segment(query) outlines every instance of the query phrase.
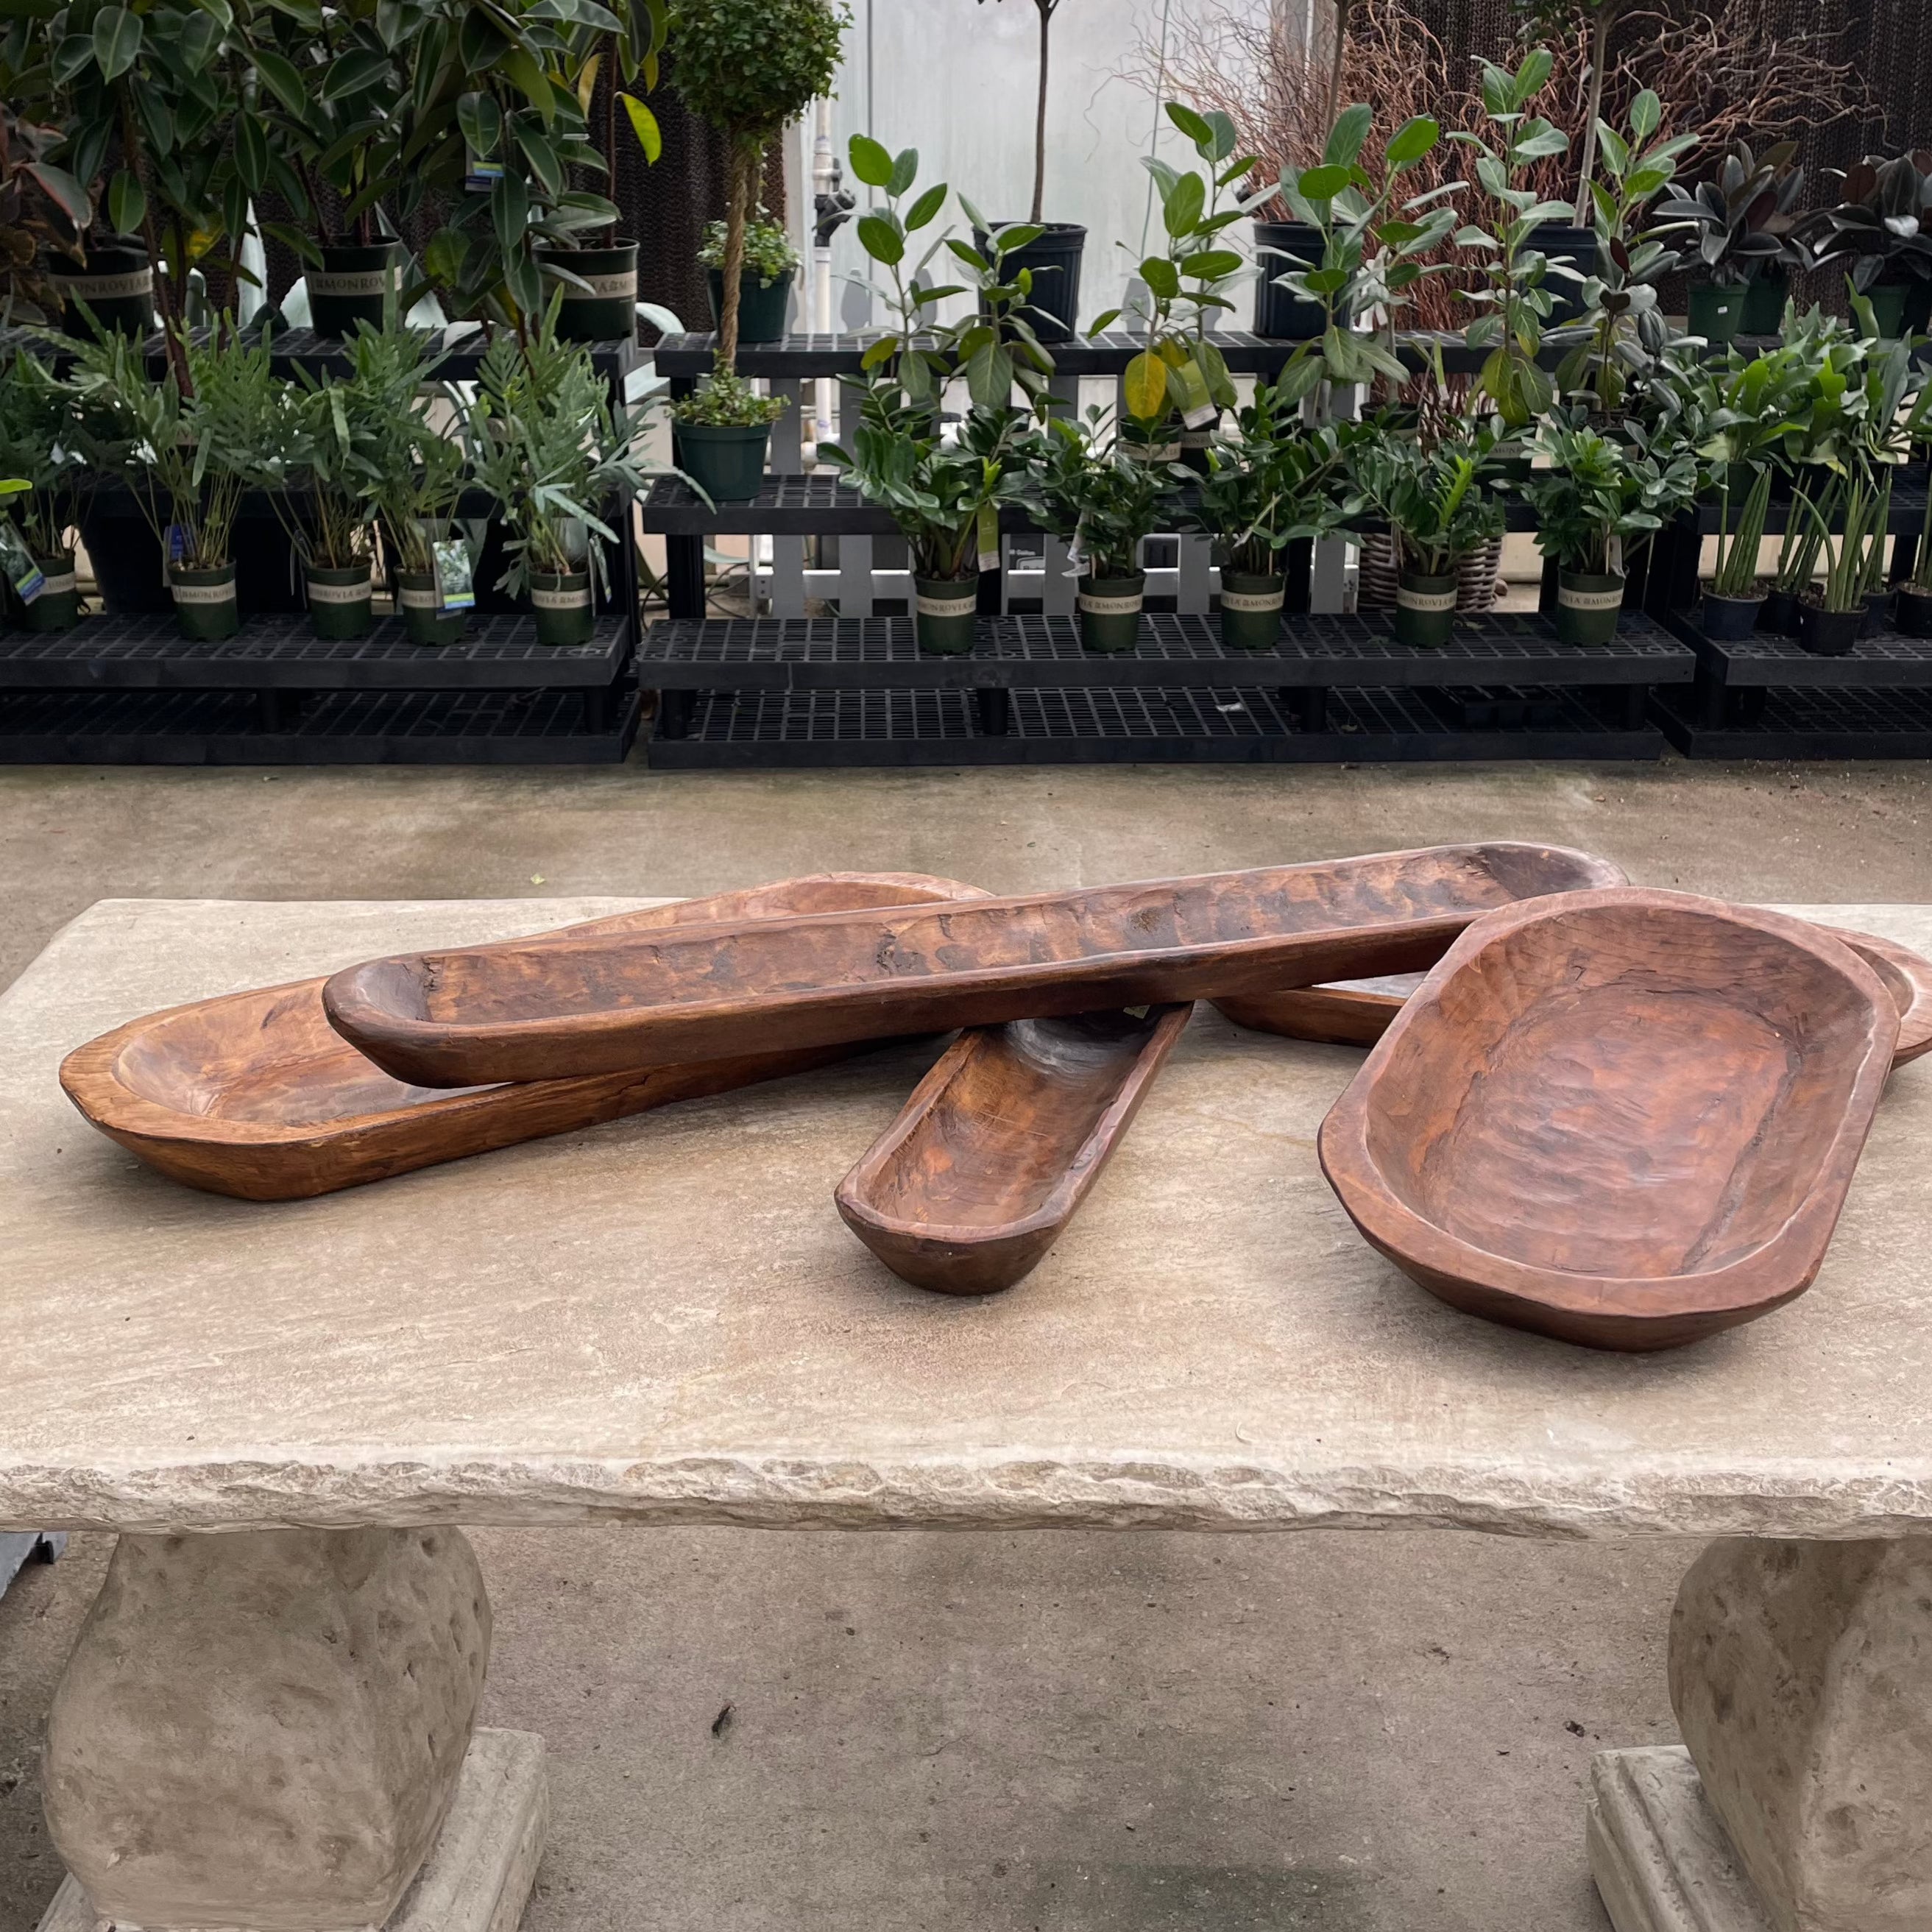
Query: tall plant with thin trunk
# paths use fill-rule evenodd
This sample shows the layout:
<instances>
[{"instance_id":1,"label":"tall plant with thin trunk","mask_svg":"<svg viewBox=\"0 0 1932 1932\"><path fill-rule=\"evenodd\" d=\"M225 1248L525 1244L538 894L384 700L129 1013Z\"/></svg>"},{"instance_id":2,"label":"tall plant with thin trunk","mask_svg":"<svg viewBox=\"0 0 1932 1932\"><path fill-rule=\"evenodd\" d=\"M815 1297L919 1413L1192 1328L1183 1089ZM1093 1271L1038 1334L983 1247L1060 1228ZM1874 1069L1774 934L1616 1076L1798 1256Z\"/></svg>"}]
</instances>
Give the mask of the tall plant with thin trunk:
<instances>
[{"instance_id":1,"label":"tall plant with thin trunk","mask_svg":"<svg viewBox=\"0 0 1932 1932\"><path fill-rule=\"evenodd\" d=\"M1038 50L1034 130L1034 166L1029 222L1035 224L1042 222L1052 24L1062 0L1034 0L1038 18Z\"/></svg>"},{"instance_id":2,"label":"tall plant with thin trunk","mask_svg":"<svg viewBox=\"0 0 1932 1932\"><path fill-rule=\"evenodd\" d=\"M1612 31L1617 20L1631 3L1631 0L1515 0L1519 10L1527 16L1527 31L1576 33L1588 29L1590 52L1574 220L1580 227L1592 225L1592 204L1590 188L1598 149L1598 125L1602 111Z\"/></svg>"}]
</instances>

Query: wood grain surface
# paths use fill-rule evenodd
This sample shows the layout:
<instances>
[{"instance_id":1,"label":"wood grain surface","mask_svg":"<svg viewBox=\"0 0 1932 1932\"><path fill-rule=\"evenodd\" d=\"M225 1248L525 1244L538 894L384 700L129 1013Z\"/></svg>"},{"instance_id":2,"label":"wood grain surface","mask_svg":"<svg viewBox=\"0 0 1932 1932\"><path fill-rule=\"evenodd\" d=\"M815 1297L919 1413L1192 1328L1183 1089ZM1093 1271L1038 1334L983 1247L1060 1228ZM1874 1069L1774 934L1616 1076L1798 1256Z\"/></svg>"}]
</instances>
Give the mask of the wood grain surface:
<instances>
[{"instance_id":1,"label":"wood grain surface","mask_svg":"<svg viewBox=\"0 0 1932 1932\"><path fill-rule=\"evenodd\" d=\"M400 1082L370 1063L328 1024L320 977L184 1005L132 1022L74 1051L61 1066L62 1086L88 1121L159 1172L195 1188L262 1202L310 1198L434 1164L813 1069L847 1055L851 1047L813 1047L599 1077L448 1091ZM627 913L517 942L524 949L569 934L634 934L728 918L749 920L844 908L912 904L977 896L978 888L920 874L824 874Z\"/></svg>"},{"instance_id":2,"label":"wood grain surface","mask_svg":"<svg viewBox=\"0 0 1932 1932\"><path fill-rule=\"evenodd\" d=\"M1016 1022L966 1030L927 1073L897 1120L839 1183L834 1200L845 1222L879 1259L908 1282L940 1292L977 1295L1010 1288L1036 1267L1072 1217L1129 1126L1192 1012L1186 1004Z\"/></svg>"},{"instance_id":3,"label":"wood grain surface","mask_svg":"<svg viewBox=\"0 0 1932 1932\"><path fill-rule=\"evenodd\" d=\"M432 1087L612 1073L634 1068L1213 996L1244 994L1431 965L1455 935L1486 910L1595 877L1601 862L1546 846L1499 843L1450 846L1196 878L920 907L396 956L336 974L323 995L330 1020L360 1051L398 1078Z\"/></svg>"},{"instance_id":4,"label":"wood grain surface","mask_svg":"<svg viewBox=\"0 0 1932 1932\"><path fill-rule=\"evenodd\" d=\"M1889 1070L1899 1028L1897 1004L1872 967L1821 927L1690 896L1628 888L1569 896L1492 914L1464 934L1407 1002L1322 1124L1318 1146L1324 1173L1364 1238L1424 1287L1470 1313L1600 1348L1639 1350L1674 1346L1756 1318L1804 1292L1820 1265Z\"/></svg>"}]
</instances>

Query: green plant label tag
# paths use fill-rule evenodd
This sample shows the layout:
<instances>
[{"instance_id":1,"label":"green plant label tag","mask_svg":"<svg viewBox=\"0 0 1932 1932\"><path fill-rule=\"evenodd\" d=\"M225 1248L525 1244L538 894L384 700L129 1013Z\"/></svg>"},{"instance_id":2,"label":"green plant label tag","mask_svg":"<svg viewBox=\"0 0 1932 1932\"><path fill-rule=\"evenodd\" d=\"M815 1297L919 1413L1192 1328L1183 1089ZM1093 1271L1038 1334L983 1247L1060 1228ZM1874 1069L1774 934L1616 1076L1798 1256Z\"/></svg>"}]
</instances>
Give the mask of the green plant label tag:
<instances>
[{"instance_id":1,"label":"green plant label tag","mask_svg":"<svg viewBox=\"0 0 1932 1932\"><path fill-rule=\"evenodd\" d=\"M0 563L22 604L31 604L44 592L47 581L17 527L9 522L0 524Z\"/></svg>"},{"instance_id":2,"label":"green plant label tag","mask_svg":"<svg viewBox=\"0 0 1932 1932\"><path fill-rule=\"evenodd\" d=\"M171 523L166 528L164 563L168 566L178 566L184 560L187 549L185 534L178 525Z\"/></svg>"},{"instance_id":3,"label":"green plant label tag","mask_svg":"<svg viewBox=\"0 0 1932 1932\"><path fill-rule=\"evenodd\" d=\"M998 570L1001 560L998 508L992 503L981 506L977 514L977 567L982 572Z\"/></svg>"},{"instance_id":4,"label":"green plant label tag","mask_svg":"<svg viewBox=\"0 0 1932 1932\"><path fill-rule=\"evenodd\" d=\"M488 193L506 175L504 162L481 157L466 143L465 190L471 193Z\"/></svg>"},{"instance_id":5,"label":"green plant label tag","mask_svg":"<svg viewBox=\"0 0 1932 1932\"><path fill-rule=\"evenodd\" d=\"M465 610L475 607L472 568L466 544L460 538L434 542L431 550L439 609Z\"/></svg>"},{"instance_id":6,"label":"green plant label tag","mask_svg":"<svg viewBox=\"0 0 1932 1932\"><path fill-rule=\"evenodd\" d=\"M1196 362L1190 361L1169 371L1170 385L1178 392L1183 423L1188 430L1202 430L1215 422L1220 411L1212 399L1206 375Z\"/></svg>"}]
</instances>

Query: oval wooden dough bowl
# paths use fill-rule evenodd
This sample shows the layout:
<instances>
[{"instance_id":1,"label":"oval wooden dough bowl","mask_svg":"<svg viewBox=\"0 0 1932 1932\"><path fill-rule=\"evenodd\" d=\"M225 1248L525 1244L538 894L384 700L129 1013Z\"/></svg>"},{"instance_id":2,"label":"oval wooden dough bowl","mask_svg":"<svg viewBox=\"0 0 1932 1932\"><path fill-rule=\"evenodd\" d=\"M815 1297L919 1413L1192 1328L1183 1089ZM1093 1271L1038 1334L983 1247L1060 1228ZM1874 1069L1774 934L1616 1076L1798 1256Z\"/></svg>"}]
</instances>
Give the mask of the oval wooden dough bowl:
<instances>
[{"instance_id":1,"label":"oval wooden dough bowl","mask_svg":"<svg viewBox=\"0 0 1932 1932\"><path fill-rule=\"evenodd\" d=\"M1323 1123L1318 1142L1324 1173L1365 1238L1425 1288L1467 1312L1577 1342L1628 1351L1672 1347L1756 1318L1805 1291L1816 1275L1889 1070L1900 1026L1895 1000L1873 968L1822 928L1688 895L1624 889L1568 896L1492 914L1466 932L1408 1000Z\"/></svg>"},{"instance_id":2,"label":"oval wooden dough bowl","mask_svg":"<svg viewBox=\"0 0 1932 1932\"><path fill-rule=\"evenodd\" d=\"M1192 1013L1187 1004L1017 1022L965 1031L929 1071L897 1120L838 1185L835 1204L851 1230L886 1266L914 1286L954 1294L986 1294L1011 1287L1034 1268L1068 1224L1124 1134Z\"/></svg>"},{"instance_id":3,"label":"oval wooden dough bowl","mask_svg":"<svg viewBox=\"0 0 1932 1932\"><path fill-rule=\"evenodd\" d=\"M196 1188L261 1202L302 1198L822 1066L852 1049L810 1048L600 1077L449 1091L400 1082L370 1064L328 1024L319 978L186 1004L132 1022L70 1053L60 1070L62 1088L89 1123L159 1172ZM806 878L622 914L562 929L562 934L656 931L722 918L754 919L843 908L903 904L983 896L975 887L923 874L829 874ZM559 934L516 942L527 949Z\"/></svg>"},{"instance_id":4,"label":"oval wooden dough bowl","mask_svg":"<svg viewBox=\"0 0 1932 1932\"><path fill-rule=\"evenodd\" d=\"M430 1087L595 1075L644 1066L1228 994L1429 966L1471 920L1496 907L1596 880L1601 862L1557 848L1501 843L1445 847L1192 878L928 906L415 953L369 962L332 976L324 991L329 1019L362 1052L398 1078Z\"/></svg>"}]
</instances>

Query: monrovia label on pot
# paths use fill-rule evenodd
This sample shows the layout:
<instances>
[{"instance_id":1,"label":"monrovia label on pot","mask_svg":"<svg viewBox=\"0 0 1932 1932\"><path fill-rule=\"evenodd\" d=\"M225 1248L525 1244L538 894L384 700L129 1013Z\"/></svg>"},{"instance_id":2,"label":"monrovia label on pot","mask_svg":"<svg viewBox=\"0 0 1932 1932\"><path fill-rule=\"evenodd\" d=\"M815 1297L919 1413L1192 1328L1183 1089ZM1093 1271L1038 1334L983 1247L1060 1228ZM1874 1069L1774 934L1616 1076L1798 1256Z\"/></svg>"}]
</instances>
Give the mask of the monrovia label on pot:
<instances>
[{"instance_id":1,"label":"monrovia label on pot","mask_svg":"<svg viewBox=\"0 0 1932 1932\"><path fill-rule=\"evenodd\" d=\"M1559 605L1571 610L1598 612L1622 608L1625 595L1622 586L1610 590L1584 590L1559 584L1558 596Z\"/></svg>"},{"instance_id":2,"label":"monrovia label on pot","mask_svg":"<svg viewBox=\"0 0 1932 1932\"><path fill-rule=\"evenodd\" d=\"M1441 613L1454 611L1457 605L1457 592L1454 590L1438 592L1418 591L1399 584L1396 598L1399 608L1420 613Z\"/></svg>"},{"instance_id":3,"label":"monrovia label on pot","mask_svg":"<svg viewBox=\"0 0 1932 1932\"><path fill-rule=\"evenodd\" d=\"M57 596L74 593L77 589L77 578L71 568L58 574L44 576L40 594ZM33 601L23 595L22 602Z\"/></svg>"},{"instance_id":4,"label":"monrovia label on pot","mask_svg":"<svg viewBox=\"0 0 1932 1932\"><path fill-rule=\"evenodd\" d=\"M1184 433L1179 440L1180 448L1184 452L1204 450L1211 446L1214 440L1213 429L1190 430Z\"/></svg>"},{"instance_id":5,"label":"monrovia label on pot","mask_svg":"<svg viewBox=\"0 0 1932 1932\"><path fill-rule=\"evenodd\" d=\"M591 602L591 593L587 583L574 588L549 589L532 586L530 594L532 608L542 610L563 610L588 608Z\"/></svg>"},{"instance_id":6,"label":"monrovia label on pot","mask_svg":"<svg viewBox=\"0 0 1932 1932\"><path fill-rule=\"evenodd\" d=\"M430 544L438 608L446 610L467 610L475 604L472 564L466 544L460 538L435 541Z\"/></svg>"},{"instance_id":7,"label":"monrovia label on pot","mask_svg":"<svg viewBox=\"0 0 1932 1932\"><path fill-rule=\"evenodd\" d=\"M32 603L50 588L46 576L32 554L21 532L10 523L0 523L0 564L22 604ZM73 578L67 580L70 588Z\"/></svg>"},{"instance_id":8,"label":"monrovia label on pot","mask_svg":"<svg viewBox=\"0 0 1932 1932\"><path fill-rule=\"evenodd\" d=\"M58 284L69 297L92 303L107 300L123 299L150 295L154 287L152 266L116 274L94 276L56 276Z\"/></svg>"},{"instance_id":9,"label":"monrovia label on pot","mask_svg":"<svg viewBox=\"0 0 1932 1932\"><path fill-rule=\"evenodd\" d=\"M586 286L580 288L573 283L563 284L564 299L616 298L634 299L637 293L638 274L634 268L626 271L610 273L579 274L579 280Z\"/></svg>"},{"instance_id":10,"label":"monrovia label on pot","mask_svg":"<svg viewBox=\"0 0 1932 1932\"><path fill-rule=\"evenodd\" d=\"M232 576L224 582L203 584L185 584L176 578L171 585L174 602L178 604L198 606L224 604L236 602L237 591Z\"/></svg>"},{"instance_id":11,"label":"monrovia label on pot","mask_svg":"<svg viewBox=\"0 0 1932 1932\"><path fill-rule=\"evenodd\" d=\"M306 580L307 596L311 605L346 606L370 601L374 588L368 579L352 584L329 584L311 578Z\"/></svg>"},{"instance_id":12,"label":"monrovia label on pot","mask_svg":"<svg viewBox=\"0 0 1932 1932\"><path fill-rule=\"evenodd\" d=\"M1078 607L1082 612L1096 616L1124 616L1138 614L1142 608L1144 599L1142 592L1126 596L1100 596L1082 591L1078 594Z\"/></svg>"},{"instance_id":13,"label":"monrovia label on pot","mask_svg":"<svg viewBox=\"0 0 1932 1932\"><path fill-rule=\"evenodd\" d=\"M936 597L922 593L916 597L916 614L934 619L962 618L975 615L977 607L976 593L952 598Z\"/></svg>"},{"instance_id":14,"label":"monrovia label on pot","mask_svg":"<svg viewBox=\"0 0 1932 1932\"><path fill-rule=\"evenodd\" d=\"M336 298L380 296L400 288L400 275L394 266L388 269L334 272L310 269L305 279L310 294Z\"/></svg>"},{"instance_id":15,"label":"monrovia label on pot","mask_svg":"<svg viewBox=\"0 0 1932 1932\"><path fill-rule=\"evenodd\" d=\"M404 585L400 589L398 599L400 607L405 609L434 611L440 608L439 596L434 587Z\"/></svg>"},{"instance_id":16,"label":"monrovia label on pot","mask_svg":"<svg viewBox=\"0 0 1932 1932\"><path fill-rule=\"evenodd\" d=\"M1222 609L1240 614L1265 614L1280 611L1285 605L1285 590L1278 588L1272 591L1256 592L1224 590L1220 594Z\"/></svg>"}]
</instances>

